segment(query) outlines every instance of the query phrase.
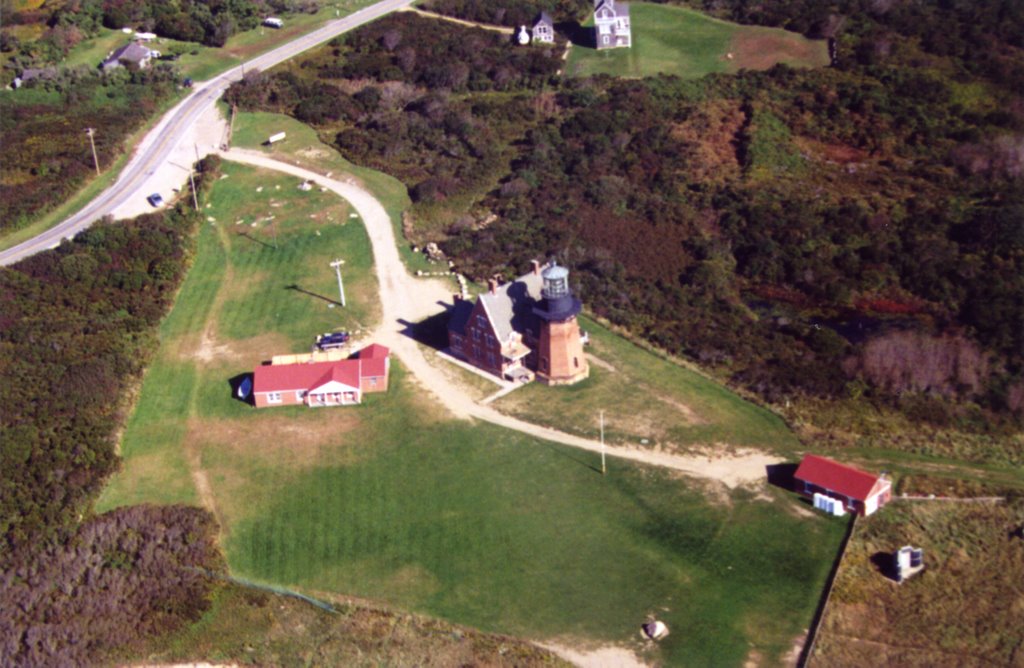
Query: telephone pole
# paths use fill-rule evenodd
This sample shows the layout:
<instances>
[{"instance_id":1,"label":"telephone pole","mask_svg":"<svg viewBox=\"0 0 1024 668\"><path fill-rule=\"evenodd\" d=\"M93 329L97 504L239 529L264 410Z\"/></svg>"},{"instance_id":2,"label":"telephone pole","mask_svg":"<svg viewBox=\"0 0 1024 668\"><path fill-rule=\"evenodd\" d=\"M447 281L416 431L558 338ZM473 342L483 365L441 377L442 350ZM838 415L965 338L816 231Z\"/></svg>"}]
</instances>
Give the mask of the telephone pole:
<instances>
[{"instance_id":1,"label":"telephone pole","mask_svg":"<svg viewBox=\"0 0 1024 668\"><path fill-rule=\"evenodd\" d=\"M98 160L95 146L94 141L94 129L90 127L85 129L85 133L89 136L92 153L94 160L94 165L97 176L100 174L100 169L98 164Z\"/></svg>"},{"instance_id":2,"label":"telephone pole","mask_svg":"<svg viewBox=\"0 0 1024 668\"><path fill-rule=\"evenodd\" d=\"M340 269L344 262L343 260L338 259L330 263L330 266L334 267L336 271L338 281L341 305L345 308L346 303L341 272Z\"/></svg>"}]
</instances>

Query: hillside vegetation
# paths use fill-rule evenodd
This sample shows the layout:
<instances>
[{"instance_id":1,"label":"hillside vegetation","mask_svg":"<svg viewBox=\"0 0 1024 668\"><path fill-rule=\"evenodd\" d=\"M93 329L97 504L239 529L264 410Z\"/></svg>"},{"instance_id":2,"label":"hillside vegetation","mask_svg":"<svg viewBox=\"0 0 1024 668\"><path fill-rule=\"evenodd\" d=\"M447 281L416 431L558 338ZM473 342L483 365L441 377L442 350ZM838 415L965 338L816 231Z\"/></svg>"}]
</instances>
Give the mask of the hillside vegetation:
<instances>
[{"instance_id":1,"label":"hillside vegetation","mask_svg":"<svg viewBox=\"0 0 1024 668\"><path fill-rule=\"evenodd\" d=\"M0 272L0 366L7 381L0 386L0 467L4 472L0 502L0 609L0 665L90 665L117 648L136 648L148 638L194 621L206 609L212 586L207 573L217 573L224 565L215 544L215 524L209 513L193 508L132 508L92 517L91 502L118 462L115 452L117 433L131 404L131 394L156 346L155 327L165 313L189 264L197 213L177 208L121 224L97 224L51 251L42 252ZM199 188L215 174L216 164L207 160L199 173Z\"/></svg>"},{"instance_id":2,"label":"hillside vegetation","mask_svg":"<svg viewBox=\"0 0 1024 668\"><path fill-rule=\"evenodd\" d=\"M1019 498L1006 503L899 502L857 526L836 578L835 586L809 666L861 667L866 663L907 666L967 665L1021 666L1024 631L1018 621L1024 600L1024 505ZM899 585L890 579L892 554L904 545L924 548L924 571Z\"/></svg>"},{"instance_id":3,"label":"hillside vegetation","mask_svg":"<svg viewBox=\"0 0 1024 668\"><path fill-rule=\"evenodd\" d=\"M684 354L776 405L808 436L837 445L888 445L915 452L1020 463L1019 424L1024 408L1024 215L1019 153L1024 137L1024 116L1012 85L1019 62L1010 57L999 72L978 64L997 48L987 40L971 51L948 53L909 37L875 50L868 28L910 31L891 15L855 14L846 24L836 68L804 70L783 67L685 82L673 78L560 80L557 53L549 49L508 49L499 35L409 15L389 16L270 74L255 76L230 90L227 97L242 108L280 111L312 124L350 160L396 175L409 187L414 204L408 230L413 242L440 241L461 269L479 278L522 273L531 257L554 255L573 268L587 307L671 352ZM471 43L471 69L464 76L428 53L457 53ZM962 14L936 7L930 10L959 27Z\"/></svg>"}]
</instances>

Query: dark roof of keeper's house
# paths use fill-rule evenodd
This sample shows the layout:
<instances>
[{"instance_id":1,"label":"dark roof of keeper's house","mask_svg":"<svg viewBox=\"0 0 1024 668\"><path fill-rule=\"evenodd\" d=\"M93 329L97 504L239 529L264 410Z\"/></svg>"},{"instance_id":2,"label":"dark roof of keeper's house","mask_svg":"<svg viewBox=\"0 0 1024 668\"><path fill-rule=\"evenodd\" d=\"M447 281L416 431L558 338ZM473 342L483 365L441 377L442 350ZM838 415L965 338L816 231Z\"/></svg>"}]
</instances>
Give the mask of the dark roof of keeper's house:
<instances>
[{"instance_id":1,"label":"dark roof of keeper's house","mask_svg":"<svg viewBox=\"0 0 1024 668\"><path fill-rule=\"evenodd\" d=\"M106 63L126 61L135 63L139 63L152 55L152 51L148 48L136 42L132 42L114 51L104 62Z\"/></svg>"},{"instance_id":2,"label":"dark roof of keeper's house","mask_svg":"<svg viewBox=\"0 0 1024 668\"><path fill-rule=\"evenodd\" d=\"M513 331L522 333L528 328L536 331L536 317L533 313L533 308L541 300L542 276L538 273L531 272L499 287L494 293L486 292L481 294L479 298L487 312L489 318L501 343L506 343Z\"/></svg>"},{"instance_id":3,"label":"dark roof of keeper's house","mask_svg":"<svg viewBox=\"0 0 1024 668\"><path fill-rule=\"evenodd\" d=\"M545 24L549 26L553 26L553 22L552 18L548 12L542 10L536 18L534 22L534 26Z\"/></svg>"},{"instance_id":4,"label":"dark roof of keeper's house","mask_svg":"<svg viewBox=\"0 0 1024 668\"><path fill-rule=\"evenodd\" d=\"M813 455L806 455L794 475L795 479L813 484L829 491L838 493L853 499L865 501L878 481L878 476L824 457Z\"/></svg>"}]
</instances>

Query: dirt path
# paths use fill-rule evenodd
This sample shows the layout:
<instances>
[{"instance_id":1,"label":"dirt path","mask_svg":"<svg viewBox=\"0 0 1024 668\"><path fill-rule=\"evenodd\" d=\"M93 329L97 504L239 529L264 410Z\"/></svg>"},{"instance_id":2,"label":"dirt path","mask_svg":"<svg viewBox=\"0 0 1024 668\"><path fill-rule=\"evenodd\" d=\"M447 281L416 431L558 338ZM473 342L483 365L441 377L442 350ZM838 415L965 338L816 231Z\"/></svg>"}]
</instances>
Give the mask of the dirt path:
<instances>
[{"instance_id":1,"label":"dirt path","mask_svg":"<svg viewBox=\"0 0 1024 668\"><path fill-rule=\"evenodd\" d=\"M470 21L465 20L420 9L412 6L408 6L397 11L412 12L431 19L442 20L466 26L493 31L508 35L512 35L515 29L506 27Z\"/></svg>"},{"instance_id":2,"label":"dirt path","mask_svg":"<svg viewBox=\"0 0 1024 668\"><path fill-rule=\"evenodd\" d=\"M463 419L474 418L545 440L571 446L599 454L603 448L599 442L520 420L478 403L455 384L438 368L429 363L418 343L404 333L408 325L443 311L451 299L450 286L444 282L414 278L407 271L399 256L394 229L386 210L371 194L354 184L326 177L313 171L275 160L259 152L241 149L232 149L221 154L228 160L285 173L317 183L349 201L364 222L372 244L383 312L382 323L372 339L391 348L427 392L456 417ZM717 480L731 487L765 479L766 465L778 462L776 458L755 450L742 450L725 457L687 456L647 449L608 446L606 451L609 456L675 470L690 475Z\"/></svg>"}]
</instances>

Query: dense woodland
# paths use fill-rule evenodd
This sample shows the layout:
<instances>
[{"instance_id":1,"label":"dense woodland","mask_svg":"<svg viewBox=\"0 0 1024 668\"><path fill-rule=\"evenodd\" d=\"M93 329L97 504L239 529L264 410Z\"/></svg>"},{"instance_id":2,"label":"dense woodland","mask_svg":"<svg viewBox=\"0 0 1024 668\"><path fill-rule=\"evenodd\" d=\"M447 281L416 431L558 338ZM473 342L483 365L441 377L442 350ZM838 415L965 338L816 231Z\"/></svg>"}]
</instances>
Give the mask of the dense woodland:
<instances>
[{"instance_id":1,"label":"dense woodland","mask_svg":"<svg viewBox=\"0 0 1024 668\"><path fill-rule=\"evenodd\" d=\"M62 71L52 80L9 94L0 94L0 136L3 142L3 163L0 172L0 233L19 228L66 201L95 174L89 139L83 130L92 127L100 170L110 167L123 153L125 140L145 123L175 93L176 75L171 67L161 64L144 70L117 69L103 76L88 67Z\"/></svg>"},{"instance_id":2,"label":"dense woodland","mask_svg":"<svg viewBox=\"0 0 1024 668\"><path fill-rule=\"evenodd\" d=\"M102 26L117 30L123 27L155 32L158 36L222 47L233 34L257 27L266 15L301 11L315 13L320 8L317 0L61 0L42 3L40 7L17 10L4 5L6 25L42 24L48 27L40 42L54 50L55 55L96 32Z\"/></svg>"},{"instance_id":3,"label":"dense woodland","mask_svg":"<svg viewBox=\"0 0 1024 668\"><path fill-rule=\"evenodd\" d=\"M799 71L784 67L686 82L671 78L563 80L536 65L558 53L503 48L500 36L405 15L384 18L275 73L254 77L229 91L229 99L245 108L283 111L312 124L350 160L389 172L407 183L414 201L413 241L439 240L463 270L478 278L522 272L531 257L555 255L574 268L587 307L670 351L691 357L776 404L807 398L857 402L897 408L917 423L1000 437L1024 412L1024 104L1016 87L1024 60L1012 45L1021 33L1004 28L976 38L966 8L917 4L913 12L863 13L844 18L829 12L800 27L810 32L831 29L841 47L835 68ZM441 65L425 54L449 53L474 42L471 74L463 77L423 71ZM946 23L948 41L941 49L919 31ZM1011 13L988 7L989 13L1019 22ZM997 458L1019 460L1020 455L1001 451ZM779 23L776 16L758 15L760 22Z\"/></svg>"},{"instance_id":4,"label":"dense woodland","mask_svg":"<svg viewBox=\"0 0 1024 668\"><path fill-rule=\"evenodd\" d=\"M197 567L220 569L212 518L197 509L143 508L118 511L81 522L96 494L117 465L116 438L130 407L129 397L157 346L156 327L168 309L189 265L199 213L180 207L123 223L98 223L52 251L44 251L0 272L0 367L7 382L0 385L0 471L0 609L0 665L86 665L114 646L131 643L194 619L205 606L209 585ZM217 159L207 158L201 165L199 189L217 175Z\"/></svg>"}]
</instances>

